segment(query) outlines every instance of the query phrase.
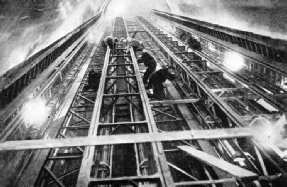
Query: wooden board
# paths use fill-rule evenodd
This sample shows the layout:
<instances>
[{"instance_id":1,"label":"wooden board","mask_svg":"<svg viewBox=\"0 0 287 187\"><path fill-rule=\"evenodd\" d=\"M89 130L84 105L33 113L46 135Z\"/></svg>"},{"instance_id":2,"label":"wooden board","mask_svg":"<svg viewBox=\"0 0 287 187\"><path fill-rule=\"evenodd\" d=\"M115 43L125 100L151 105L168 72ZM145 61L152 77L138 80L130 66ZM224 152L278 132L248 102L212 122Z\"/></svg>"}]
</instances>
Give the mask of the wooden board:
<instances>
[{"instance_id":1,"label":"wooden board","mask_svg":"<svg viewBox=\"0 0 287 187\"><path fill-rule=\"evenodd\" d=\"M216 167L231 174L232 175L237 178L256 178L259 176L255 173L250 171L233 164L230 163L222 159L217 158L206 153L189 146L178 146L178 148L182 150L201 161L211 166Z\"/></svg>"}]
</instances>

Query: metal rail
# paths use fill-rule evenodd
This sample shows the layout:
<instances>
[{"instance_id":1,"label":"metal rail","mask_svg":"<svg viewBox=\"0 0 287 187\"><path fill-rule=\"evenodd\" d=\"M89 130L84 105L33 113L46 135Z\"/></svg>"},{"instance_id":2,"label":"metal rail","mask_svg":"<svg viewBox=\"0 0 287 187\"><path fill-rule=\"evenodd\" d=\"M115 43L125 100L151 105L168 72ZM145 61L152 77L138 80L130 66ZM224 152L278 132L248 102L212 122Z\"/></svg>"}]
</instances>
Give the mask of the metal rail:
<instances>
[{"instance_id":1,"label":"metal rail","mask_svg":"<svg viewBox=\"0 0 287 187\"><path fill-rule=\"evenodd\" d=\"M281 72L282 68L280 69L275 69L268 64L265 71L271 70L272 71L278 72L278 75L273 75L272 82L268 82L269 77L261 78L257 78L263 75L255 71L253 65L248 65L250 69L240 71L237 73L232 72L225 68L222 64L222 54L215 54L217 56L209 55L215 53L210 51L204 42L200 44L202 44L203 48L202 52L196 51L192 52L202 57L206 60L211 63L222 71L230 76L236 80L239 84L247 85L251 88L253 92L259 95L263 98L268 102L280 109L280 110L285 111L286 99L285 95L286 91L278 86L276 81L275 76L282 76L280 79L284 80L284 76L285 74ZM234 51L233 47L227 47L214 41L208 37L203 36L200 34L198 36L204 38L204 40L222 48L227 51ZM165 18L161 18L164 20L171 23L176 25L179 30L182 30L182 32L190 33L196 32L191 29L178 23L175 23ZM261 65L267 60L261 61L258 60L255 62ZM248 58L248 55L244 55L241 53L244 57ZM267 90L271 90L271 95L269 91ZM179 37L179 35L176 36ZM263 68L258 68L261 69Z\"/></svg>"},{"instance_id":2,"label":"metal rail","mask_svg":"<svg viewBox=\"0 0 287 187\"><path fill-rule=\"evenodd\" d=\"M231 44L230 46L238 45L242 49L246 49L246 51L253 52L265 57L269 58L270 64L276 66L277 62L281 65L286 67L286 61L283 59L286 55L286 48L287 42L283 40L275 39L268 37L248 32L241 31L205 22L197 20L182 16L177 15L162 11L154 10L154 14L160 17L162 17L181 24L193 29L194 30L203 33L207 35L225 42Z\"/></svg>"}]
</instances>

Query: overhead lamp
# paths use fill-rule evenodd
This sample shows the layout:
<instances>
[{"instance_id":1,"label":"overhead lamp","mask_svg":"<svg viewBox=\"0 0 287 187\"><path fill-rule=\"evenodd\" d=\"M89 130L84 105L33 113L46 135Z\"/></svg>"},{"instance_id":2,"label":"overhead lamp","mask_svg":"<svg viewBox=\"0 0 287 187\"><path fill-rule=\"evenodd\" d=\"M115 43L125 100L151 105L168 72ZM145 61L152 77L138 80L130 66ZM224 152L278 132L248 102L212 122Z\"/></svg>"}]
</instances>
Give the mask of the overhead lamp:
<instances>
[{"instance_id":1,"label":"overhead lamp","mask_svg":"<svg viewBox=\"0 0 287 187\"><path fill-rule=\"evenodd\" d=\"M32 99L25 103L22 110L22 116L25 122L28 126L37 126L42 125L49 115L49 108L46 104L46 102L44 99L40 99L36 98L38 99Z\"/></svg>"},{"instance_id":2,"label":"overhead lamp","mask_svg":"<svg viewBox=\"0 0 287 187\"><path fill-rule=\"evenodd\" d=\"M237 53L233 52L226 52L224 56L223 65L228 69L234 72L241 70L244 66L245 64L243 56Z\"/></svg>"}]
</instances>

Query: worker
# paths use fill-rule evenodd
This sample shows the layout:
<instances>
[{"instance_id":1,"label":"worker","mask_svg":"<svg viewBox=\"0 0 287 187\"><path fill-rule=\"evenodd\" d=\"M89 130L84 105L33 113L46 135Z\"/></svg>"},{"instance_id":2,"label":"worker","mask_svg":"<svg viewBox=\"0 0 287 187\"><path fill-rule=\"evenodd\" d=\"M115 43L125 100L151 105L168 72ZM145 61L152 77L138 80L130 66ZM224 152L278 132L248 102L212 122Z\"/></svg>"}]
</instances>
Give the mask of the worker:
<instances>
[{"instance_id":1,"label":"worker","mask_svg":"<svg viewBox=\"0 0 287 187\"><path fill-rule=\"evenodd\" d=\"M153 90L153 96L154 98L159 100L164 98L164 86L163 84L166 80L167 79L171 81L176 79L177 75L176 77L175 69L172 67L166 67L168 68L161 69L153 73L150 77L148 86L146 87L147 89L152 88Z\"/></svg>"},{"instance_id":2,"label":"worker","mask_svg":"<svg viewBox=\"0 0 287 187\"><path fill-rule=\"evenodd\" d=\"M148 80L150 76L156 69L157 64L153 56L150 54L145 50L142 53L141 58L138 59L138 63L144 63L144 64L147 68L144 74L143 79L143 83L146 84L148 83Z\"/></svg>"},{"instance_id":3,"label":"worker","mask_svg":"<svg viewBox=\"0 0 287 187\"><path fill-rule=\"evenodd\" d=\"M126 43L127 47L126 46L127 52L128 52L130 48L133 48L134 53L136 54L136 53L139 49L140 51L144 49L144 47L142 43L142 41L139 41L133 38L129 37L127 37L124 42Z\"/></svg>"},{"instance_id":4,"label":"worker","mask_svg":"<svg viewBox=\"0 0 287 187\"><path fill-rule=\"evenodd\" d=\"M100 81L101 76L101 72L99 71L97 71L93 69L91 70L90 71L88 75L88 84L84 86L83 90L86 91L90 89L92 89L96 91L98 89Z\"/></svg>"},{"instance_id":5,"label":"worker","mask_svg":"<svg viewBox=\"0 0 287 187\"><path fill-rule=\"evenodd\" d=\"M203 50L201 49L201 45L199 41L197 41L194 37L190 36L192 37L189 37L187 41L188 47L189 48L199 51Z\"/></svg>"},{"instance_id":6,"label":"worker","mask_svg":"<svg viewBox=\"0 0 287 187\"><path fill-rule=\"evenodd\" d=\"M184 42L186 42L187 36L185 33L182 33L179 37L179 39L183 41Z\"/></svg>"},{"instance_id":7,"label":"worker","mask_svg":"<svg viewBox=\"0 0 287 187\"><path fill-rule=\"evenodd\" d=\"M109 48L113 51L115 48L116 50L116 44L118 43L118 39L116 37L108 36L104 39L105 44L108 46L109 46Z\"/></svg>"}]
</instances>

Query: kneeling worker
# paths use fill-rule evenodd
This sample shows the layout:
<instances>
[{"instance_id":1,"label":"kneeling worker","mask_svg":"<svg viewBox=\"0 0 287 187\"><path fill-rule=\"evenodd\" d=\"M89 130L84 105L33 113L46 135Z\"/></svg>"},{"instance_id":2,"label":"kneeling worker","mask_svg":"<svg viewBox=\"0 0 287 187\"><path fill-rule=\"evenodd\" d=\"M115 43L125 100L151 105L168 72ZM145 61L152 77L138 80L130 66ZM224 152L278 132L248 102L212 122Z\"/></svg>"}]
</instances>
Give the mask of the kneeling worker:
<instances>
[{"instance_id":1,"label":"kneeling worker","mask_svg":"<svg viewBox=\"0 0 287 187\"><path fill-rule=\"evenodd\" d=\"M88 84L84 86L83 90L86 91L90 89L94 89L92 90L97 91L100 83L101 73L101 72L97 70L96 72L93 68L92 71L91 69L88 75Z\"/></svg>"},{"instance_id":2,"label":"kneeling worker","mask_svg":"<svg viewBox=\"0 0 287 187\"><path fill-rule=\"evenodd\" d=\"M113 51L116 47L117 42L118 44L118 39L115 37L111 36L107 36L104 40L105 43L108 47L109 45L109 48Z\"/></svg>"},{"instance_id":3,"label":"kneeling worker","mask_svg":"<svg viewBox=\"0 0 287 187\"><path fill-rule=\"evenodd\" d=\"M169 67L167 68L161 69L155 72L150 76L149 83L147 88L152 88L153 90L153 96L157 99L159 100L165 98L164 90L164 86L163 84L167 79L171 81L176 79L177 75L176 77L175 69L173 67Z\"/></svg>"}]
</instances>

